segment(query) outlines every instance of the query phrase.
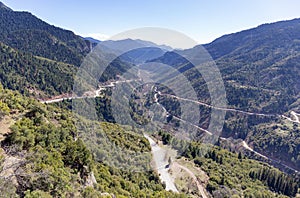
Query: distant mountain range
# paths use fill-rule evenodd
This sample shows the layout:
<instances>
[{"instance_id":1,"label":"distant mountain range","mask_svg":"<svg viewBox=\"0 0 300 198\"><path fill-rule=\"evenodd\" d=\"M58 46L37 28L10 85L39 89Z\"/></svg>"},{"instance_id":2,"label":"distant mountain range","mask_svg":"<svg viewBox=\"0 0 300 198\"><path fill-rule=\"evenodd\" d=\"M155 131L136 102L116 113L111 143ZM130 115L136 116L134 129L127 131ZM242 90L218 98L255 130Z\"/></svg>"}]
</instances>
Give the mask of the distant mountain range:
<instances>
[{"instance_id":1,"label":"distant mountain range","mask_svg":"<svg viewBox=\"0 0 300 198\"><path fill-rule=\"evenodd\" d=\"M132 40L134 39L125 39L123 40L111 40L103 41L99 44L111 49L114 52L119 54L120 53L122 54L121 59L136 64L140 64L145 62L159 57L163 55L165 52L173 50L171 47L164 45L158 45L152 42L140 40L141 39Z\"/></svg>"},{"instance_id":2,"label":"distant mountain range","mask_svg":"<svg viewBox=\"0 0 300 198\"><path fill-rule=\"evenodd\" d=\"M92 43L93 43L97 44L101 42L100 40L95 39L91 37L83 37L84 40L87 40L91 42Z\"/></svg>"},{"instance_id":3,"label":"distant mountain range","mask_svg":"<svg viewBox=\"0 0 300 198\"><path fill-rule=\"evenodd\" d=\"M145 41L138 39L132 40L134 39L125 39L123 40L109 40L101 42L101 44L110 48L111 49L116 50L127 51L134 48L135 48L154 47L159 48L165 51L171 51L172 49L171 47L164 45L158 45L154 43L149 41Z\"/></svg>"}]
</instances>

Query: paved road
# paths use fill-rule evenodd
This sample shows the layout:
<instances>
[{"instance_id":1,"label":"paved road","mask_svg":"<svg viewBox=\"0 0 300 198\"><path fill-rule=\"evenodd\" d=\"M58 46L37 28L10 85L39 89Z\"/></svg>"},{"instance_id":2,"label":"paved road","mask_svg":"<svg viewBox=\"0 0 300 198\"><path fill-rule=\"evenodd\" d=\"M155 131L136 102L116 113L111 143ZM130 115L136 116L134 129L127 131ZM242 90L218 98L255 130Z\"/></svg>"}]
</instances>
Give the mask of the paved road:
<instances>
[{"instance_id":1,"label":"paved road","mask_svg":"<svg viewBox=\"0 0 300 198\"><path fill-rule=\"evenodd\" d=\"M93 91L89 91L85 93L81 96L77 96L59 97L53 99L41 100L40 101L40 102L46 104L60 102L64 100L76 99L87 98L94 98L100 96L101 91L104 90L105 90L105 88L115 87L116 85L117 84L122 83L126 83L138 80L141 80L139 79L135 79L131 80L122 80L110 82L111 83L107 85L103 85L98 89Z\"/></svg>"},{"instance_id":2,"label":"paved road","mask_svg":"<svg viewBox=\"0 0 300 198\"><path fill-rule=\"evenodd\" d=\"M162 182L164 182L166 185L166 190L170 190L174 192L178 192L178 191L174 183L174 181L169 172L168 173L169 168L167 168L168 162L168 158L165 156L167 155L167 151L159 146L153 139L148 136L149 135L144 134L144 135L148 140L151 146L152 153L153 155L153 159L155 163L156 169L160 176L159 176Z\"/></svg>"}]
</instances>

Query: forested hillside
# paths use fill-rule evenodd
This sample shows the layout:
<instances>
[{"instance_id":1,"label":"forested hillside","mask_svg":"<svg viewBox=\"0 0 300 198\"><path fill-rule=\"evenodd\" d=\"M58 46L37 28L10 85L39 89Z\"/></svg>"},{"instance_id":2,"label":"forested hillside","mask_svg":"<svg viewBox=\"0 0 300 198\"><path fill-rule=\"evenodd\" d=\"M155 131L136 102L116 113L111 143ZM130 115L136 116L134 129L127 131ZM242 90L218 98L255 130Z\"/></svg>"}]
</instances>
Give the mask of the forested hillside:
<instances>
[{"instance_id":1,"label":"forested hillside","mask_svg":"<svg viewBox=\"0 0 300 198\"><path fill-rule=\"evenodd\" d=\"M113 167L95 160L95 156L77 132L75 127L74 120L83 119L74 117L70 112L51 106L44 105L34 100L24 97L17 92L4 89L0 85L0 120L1 126L9 120L9 130L1 129L1 157L0 186L1 195L5 197L51 197L72 197L76 196L85 197L115 196L120 197L186 197L183 195L175 194L165 191L156 174L152 171L142 172L135 172L123 170ZM125 146L127 150L133 150L138 149L145 153L149 152L149 144L144 137L135 133L130 133L118 125L106 123L97 123L104 131L99 131L103 136L103 133L114 143ZM88 127L93 121L82 120L78 122L86 123L82 126ZM12 167L7 167L11 160L15 161ZM101 151L101 147L98 147L102 153L111 151Z\"/></svg>"},{"instance_id":2,"label":"forested hillside","mask_svg":"<svg viewBox=\"0 0 300 198\"><path fill-rule=\"evenodd\" d=\"M289 116L292 110L299 112L300 70L300 19L294 19L294 20L262 25L256 28L224 36L217 39L211 43L204 46L212 57L219 69L224 81L228 103L228 108L240 110L252 113L259 113L271 116L257 116L244 113L233 113L227 112L225 125L222 136L227 137L241 138L247 140L257 150L284 162L299 170L300 164L299 148L300 143L298 137L299 125L283 118L282 114ZM172 66L185 75L196 91L199 101L210 104L210 95L204 79L198 71L184 57L194 58L198 56L201 51L201 45L194 48L182 51L168 52L163 56L157 59L151 60L154 62L161 62ZM206 116L207 108L202 106L200 109L202 121L198 124L205 128L210 120ZM173 105L178 104L172 98L160 97L168 109L177 109Z\"/></svg>"},{"instance_id":3,"label":"forested hillside","mask_svg":"<svg viewBox=\"0 0 300 198\"><path fill-rule=\"evenodd\" d=\"M222 140L217 141L217 146L208 147L207 145L192 141L192 142L185 141L172 136L168 133L161 131L158 134L164 144L168 144L175 148L186 158L191 160L208 174L210 178L206 187L209 192L215 197L263 197L294 197L298 190L300 178L296 178L293 176L287 175L278 170L266 164L245 157L241 152L237 153L231 152L220 148ZM278 194L274 193L270 191L276 191Z\"/></svg>"},{"instance_id":4,"label":"forested hillside","mask_svg":"<svg viewBox=\"0 0 300 198\"><path fill-rule=\"evenodd\" d=\"M70 31L50 25L28 12L16 12L0 3L0 197L146 197L190 197L194 198L205 195L214 197L279 198L295 197L300 188L300 122L300 82L300 19L267 24L248 30L223 36L204 46L221 73L225 87L228 106L217 108L213 105L208 86L203 76L188 59L197 59L202 46L196 46L192 49L169 51L170 47L157 45L147 41L126 39L119 41L107 41L107 51L102 49L86 62L88 68L79 67L92 49L97 52L95 46L100 42L91 38L84 39ZM167 85L156 83L144 83L143 74L160 78L168 76L171 83L178 81L178 72L184 75L196 93L197 99L180 98ZM204 135L215 131L206 131L212 118L211 113L213 109L226 113L224 126L219 137L211 136L215 140L214 145L201 142ZM199 105L199 120L193 124L182 117L183 100L185 104L192 103ZM172 158L167 152L163 158L169 164L158 167L151 149L159 147L176 152ZM166 169L168 174L172 175L179 193L166 191L166 183L161 182L159 169ZM172 66L173 69L158 71L156 65L140 67L132 67L145 62L150 63L162 63ZM189 139L180 134L186 128L180 126L183 122L196 132L193 139ZM113 52L123 51L131 47L141 47L124 54L120 57L115 57ZM98 69L103 67L113 57L113 61L106 67L102 77L98 76ZM123 96L120 87L125 88L131 94L129 99ZM194 178L185 177L184 173L196 169ZM133 68L133 73L127 75L131 79L123 79L122 74ZM143 134L148 134L153 140L154 144L150 144ZM136 123L130 126L125 124L129 117ZM90 96L87 91L96 92L96 88L100 93ZM88 110L93 104L96 116ZM157 109L163 111L162 115L155 115ZM160 119L164 120L162 127L158 128ZM121 97L113 98L116 90ZM176 171L180 172L178 178L173 175ZM154 127L144 127L154 122ZM118 121L113 117L119 113ZM205 179L201 178L200 173L205 175Z\"/></svg>"},{"instance_id":5,"label":"forested hillside","mask_svg":"<svg viewBox=\"0 0 300 198\"><path fill-rule=\"evenodd\" d=\"M47 95L58 95L64 93L68 93L72 91L73 77L76 72L76 67L72 65L54 61L40 57L37 57L25 52L20 52L0 42L0 63L1 67L0 74L0 80L4 87L15 90L18 90L22 93L27 95L31 94L38 98L44 97Z\"/></svg>"},{"instance_id":6,"label":"forested hillside","mask_svg":"<svg viewBox=\"0 0 300 198\"><path fill-rule=\"evenodd\" d=\"M34 55L16 50L0 42L0 64L1 68L0 73L0 81L6 89L7 88L17 90L26 95L30 95L40 99L43 98L47 98L63 94L69 94L73 91L74 79L78 71L78 67L68 64L51 60L43 57L34 56ZM116 58L109 66L98 80L98 81L102 83L115 78L130 68L131 64L124 62L120 59Z\"/></svg>"},{"instance_id":7,"label":"forested hillside","mask_svg":"<svg viewBox=\"0 0 300 198\"><path fill-rule=\"evenodd\" d=\"M85 56L90 52L92 44L88 41L68 30L66 30L50 25L27 12L16 12L8 8L1 2L0 13L0 64L1 68L0 75L0 81L5 88L17 90L24 94L33 96L40 99L47 98L63 94L71 94L73 87L75 75ZM114 79L119 75L129 69L133 65L117 59L111 63L102 76L95 80L103 83L110 79Z\"/></svg>"},{"instance_id":8,"label":"forested hillside","mask_svg":"<svg viewBox=\"0 0 300 198\"><path fill-rule=\"evenodd\" d=\"M181 194L166 192L160 182L157 174L149 169L150 165L150 147L148 142L144 137L124 126L104 122L100 123L76 116L67 110L62 109L55 105L45 105L31 99L24 97L17 92L1 88L0 101L0 124L10 123L9 130L1 129L2 140L1 144L2 168L0 172L1 192L4 196L49 197L73 196L88 197L115 196L120 197L187 197ZM191 160L209 174L210 180L206 187L214 196L233 195L237 196L242 194L246 197L286 197L275 192L290 196L296 195L298 181L267 165L246 158L240 154L238 155L217 147L212 147L209 151L207 146L195 142L191 143L174 138L167 133L162 132L158 134L165 144L170 144L175 148L183 152L183 156ZM116 160L115 156L126 156L126 152L142 152L144 157L138 162L136 157L132 164L138 164L148 167L145 172L136 172L126 169L119 169L116 163L125 159ZM122 148L122 153L114 153L113 147L105 146L103 139L104 135L111 142ZM109 164L100 156L111 156L113 160ZM82 135L76 123L81 123L80 128L86 128ZM12 159L16 163L11 167L6 166ZM277 185L271 182L273 177L278 180ZM130 166L130 160L125 163ZM89 132L91 125L93 130ZM272 172L267 174L262 172ZM280 183L284 181L284 186Z\"/></svg>"},{"instance_id":9,"label":"forested hillside","mask_svg":"<svg viewBox=\"0 0 300 198\"><path fill-rule=\"evenodd\" d=\"M89 41L85 41L80 37L74 34L73 32L50 25L27 12L19 12L13 11L4 7L0 7L0 41L14 48L34 55L41 56L57 61L63 62L79 66L84 56L91 50Z\"/></svg>"}]
</instances>

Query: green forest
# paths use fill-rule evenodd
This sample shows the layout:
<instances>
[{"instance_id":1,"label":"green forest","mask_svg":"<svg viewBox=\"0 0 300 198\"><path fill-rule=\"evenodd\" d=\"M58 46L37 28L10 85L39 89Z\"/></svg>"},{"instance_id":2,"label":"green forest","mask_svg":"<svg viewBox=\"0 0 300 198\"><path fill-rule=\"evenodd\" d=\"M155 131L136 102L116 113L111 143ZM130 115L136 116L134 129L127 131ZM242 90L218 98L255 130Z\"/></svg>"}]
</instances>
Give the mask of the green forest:
<instances>
[{"instance_id":1,"label":"green forest","mask_svg":"<svg viewBox=\"0 0 300 198\"><path fill-rule=\"evenodd\" d=\"M98 54L87 62L90 68L84 68L82 64L90 52L95 52L98 41L82 37L70 31L46 23L29 12L13 11L0 2L0 197L23 197L27 198L50 197L100 197L123 198L127 197L148 198L199 197L201 193L193 191L191 186L199 182L208 197L225 198L287 198L300 196L300 126L297 115L293 117L292 111L300 113L299 85L300 67L300 49L299 45L300 19L291 20L267 24L233 34L225 35L206 45L198 45L190 49L182 50L178 49L168 52L159 48L139 49L116 58L110 50ZM203 181L198 174L186 187L182 184L184 177L174 178L174 182L179 192L166 191L167 184L160 179L162 176L155 164L155 158L152 150L155 146L175 152L174 159L166 154L167 164L162 167L172 176L172 165L186 162L196 171L205 173L207 180ZM206 81L202 73L186 57L197 59L198 51L203 48L210 54L211 62L202 65L213 63L220 71L226 94L227 108L216 108ZM213 133L211 138L215 140L214 144L203 142L204 133L213 119L211 115L213 109L225 113L225 122L217 138ZM189 82L197 98L193 101L186 98L175 97L175 92L167 84L178 85L179 73ZM187 123L190 127L183 127L183 103L190 103L201 103L196 110L199 116L188 112L193 117L199 118L196 123ZM124 98L117 85L122 83L125 74L133 81L124 91L131 92L130 98ZM171 69L167 71L160 71L155 67L138 67L142 61L169 65ZM154 105L164 111L162 128L156 121L161 117L150 114L157 110ZM104 88L97 97L78 97L100 88ZM146 74L161 81L141 85ZM115 57L99 77L99 71L111 57ZM46 104L45 100L61 97L62 101ZM129 40L125 42L134 46L139 40ZM144 134L152 138L155 144L150 144ZM131 125L126 123L129 116L135 123ZM194 129L190 138L185 136L190 129ZM71 99L63 99L71 95L78 96ZM144 127L149 123L154 123L154 127ZM115 92L123 97L113 98ZM91 106L95 107L95 112L89 111ZM130 70L134 71L130 74L126 74ZM115 117L118 113L118 121Z\"/></svg>"},{"instance_id":2,"label":"green forest","mask_svg":"<svg viewBox=\"0 0 300 198\"><path fill-rule=\"evenodd\" d=\"M7 134L1 145L5 152L12 156L21 157L22 160L17 164L15 176L18 182L17 188L12 184L10 180L1 178L1 194L6 196L15 197L19 196L24 197L71 197L75 196L88 197L99 197L112 194L118 197L185 197L184 195L176 194L165 191L156 173L152 171L142 172L123 171L96 160L96 154L91 152L81 137L77 138L76 129L74 120L85 118L74 118L71 112L49 105L44 105L35 100L30 99L23 96L17 92L4 89L1 87L0 93L1 121L5 117L9 117L14 120L14 124L10 126L11 133ZM144 152L149 152L149 144L143 136L133 135L129 131L123 134L126 130L116 124L102 123L101 124L106 136L113 142L121 145L127 148L128 152L138 150ZM88 184L92 174L96 181L92 188ZM81 122L88 126L92 121L85 120ZM98 152L110 152L101 150Z\"/></svg>"},{"instance_id":3,"label":"green forest","mask_svg":"<svg viewBox=\"0 0 300 198\"><path fill-rule=\"evenodd\" d=\"M248 158L241 153L231 152L222 148L218 140L217 146L209 145L204 145L200 143L181 140L173 137L168 133L161 131L157 135L160 137L164 144L168 144L180 152L185 157L193 161L198 166L206 172L210 178L206 188L211 193L216 196L222 195L221 197L225 196L234 197L272 197L293 197L297 194L299 186L300 178L296 178L293 176L287 175L265 163L259 162ZM274 194L274 191L282 195Z\"/></svg>"}]
</instances>

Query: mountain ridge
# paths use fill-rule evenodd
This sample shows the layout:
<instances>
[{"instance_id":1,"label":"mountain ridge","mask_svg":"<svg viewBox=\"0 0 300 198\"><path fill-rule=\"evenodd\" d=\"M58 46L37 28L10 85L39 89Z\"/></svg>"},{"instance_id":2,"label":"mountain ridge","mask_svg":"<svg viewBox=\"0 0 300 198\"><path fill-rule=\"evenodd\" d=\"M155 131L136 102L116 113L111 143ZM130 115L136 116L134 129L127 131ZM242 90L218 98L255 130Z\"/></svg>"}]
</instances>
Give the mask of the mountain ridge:
<instances>
[{"instance_id":1,"label":"mountain ridge","mask_svg":"<svg viewBox=\"0 0 300 198\"><path fill-rule=\"evenodd\" d=\"M0 1L0 9L3 9L9 11L13 11L13 10Z\"/></svg>"},{"instance_id":2,"label":"mountain ridge","mask_svg":"<svg viewBox=\"0 0 300 198\"><path fill-rule=\"evenodd\" d=\"M295 28L295 25L299 27L293 32L294 34L298 32L300 24L300 18L296 18L294 19L281 21L270 23L263 24L256 27L241 31L224 35L216 39L215 40L208 44L203 45L203 47L207 49L214 59L220 58L221 56L229 53L229 50L225 53L216 54L210 49L213 48L217 48L222 46L223 45L230 46L229 42L234 42L233 37L240 42L249 39L255 40L257 35L262 35L259 33L268 31L268 33L271 33L276 34L274 35L282 34L282 32L276 32L272 30L275 26L277 31L279 27L280 28L284 28L286 29L292 27L290 28ZM250 38L246 38L245 34L250 34ZM288 39L288 35L287 35L283 38ZM260 39L261 40L265 39L265 37ZM257 32L257 30L260 30L261 32ZM298 39L300 39L300 36L298 36ZM238 40L237 37L241 37ZM271 34L269 35L272 36ZM276 40L279 41L281 40Z\"/></svg>"},{"instance_id":3,"label":"mountain ridge","mask_svg":"<svg viewBox=\"0 0 300 198\"><path fill-rule=\"evenodd\" d=\"M0 40L6 44L19 50L30 52L35 55L41 56L52 59L79 66L83 57L91 50L89 41L85 41L79 36L75 35L72 31L57 27L53 25L50 25L44 21L38 18L29 12L22 12L4 9L0 9ZM36 41L37 39L41 42L42 40L42 45ZM23 34L26 35L25 39ZM58 51L58 49L62 49Z\"/></svg>"},{"instance_id":4,"label":"mountain ridge","mask_svg":"<svg viewBox=\"0 0 300 198\"><path fill-rule=\"evenodd\" d=\"M151 159L151 146L143 136L144 131L134 126L124 126L115 123L111 108L115 108L121 112L121 106L111 107L113 87L109 88L102 92L100 97L69 100L51 104L43 104L37 100L24 97L28 91L43 91L49 95L62 94L72 89L73 79L79 64L91 45L73 33L44 24L25 13L10 11L0 8L0 17L11 20L12 27L0 30L0 36L7 43L0 41L0 124L10 125L0 134L5 138L1 143L4 152L0 154L0 175L3 167L11 157L20 158L22 163L16 163L17 170L13 171L18 185L14 185L11 181L0 177L0 190L6 197L72 197L76 196L91 197L111 196L134 197L180 197L197 196L197 191L191 192L192 186L190 182L181 188L185 195L165 191L165 185L160 182L158 174L153 171L139 172L123 170L122 162L133 168L136 162L149 168ZM135 88L130 98L130 117L147 124L150 112L145 120L143 109L135 108L134 103L139 107L143 104L152 108L155 103L163 107L167 114L167 127L152 135L159 144L168 144L177 150L183 161L206 172L209 180L201 183L209 194L215 197L229 196L236 197L280 197L295 196L299 186L299 173L292 172L288 175L263 162L258 162L256 153L299 170L300 160L300 126L281 116L268 117L250 114L243 114L238 111L226 112L225 124L221 136L211 148L197 139L189 141L178 138L173 134L181 123L172 118L185 119L181 115L179 98L168 98L168 88L147 84ZM230 108L253 112L282 113L287 115L291 109L296 110L299 106L299 68L300 58L297 26L289 35L290 29L279 31L258 31L263 37L251 35L254 40L249 40L248 32L223 38L207 47L220 70L224 81ZM202 76L184 57L187 55L198 56L197 47L189 50L168 52L156 60L172 66L186 77L197 93L200 101L210 104L209 93ZM118 57L111 67L107 68L101 82L106 83L117 76L121 76L133 65L122 62ZM198 107L200 112L199 126L205 130L210 119L210 105L203 105ZM74 113L72 103L79 101L80 109L88 111L86 118ZM89 120L89 109L84 106L96 103L96 120ZM150 57L143 57L143 51L135 51L130 58L134 60L140 57L146 60ZM127 158L128 154L132 154L141 151L145 158ZM48 50L43 50L44 45L52 47ZM22 22L32 27L27 30ZM7 29L13 35L4 35ZM14 91L3 89L2 84L6 88L18 90ZM203 133L196 131L200 139ZM168 167L173 162L170 157L169 162ZM91 185L87 184L89 180L93 180ZM40 24L32 24L34 20ZM42 26L36 29L34 25ZM109 119L111 123L103 122ZM184 179L180 178L180 185ZM7 21L1 20L7 25ZM151 93L146 92L151 89Z\"/></svg>"},{"instance_id":5,"label":"mountain ridge","mask_svg":"<svg viewBox=\"0 0 300 198\"><path fill-rule=\"evenodd\" d=\"M300 19L294 19L285 21L261 25L256 28L235 33L221 37L209 44L202 46L200 45L193 48L181 51L168 52L161 57L151 61L156 62L160 62L171 66L186 76L193 87L198 94L198 100L210 104L210 95L203 78L199 73L197 76L197 69L184 58L199 58L199 54L203 48L211 55L212 59L218 68L222 76L225 87L228 106L232 108L250 112L257 112L267 114L280 114L289 115L291 111L300 112L299 100L300 84ZM222 137L232 137L245 140L258 151L279 161L283 161L295 169L300 170L300 160L299 125L296 123L290 123L285 119L268 119L256 117L243 116L227 112L225 124L222 133ZM166 109L175 109L178 107L172 106L172 99L165 99L169 105ZM205 128L207 122L202 122L199 125Z\"/></svg>"}]
</instances>

